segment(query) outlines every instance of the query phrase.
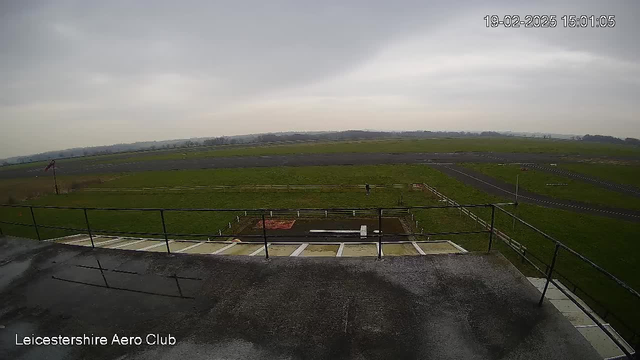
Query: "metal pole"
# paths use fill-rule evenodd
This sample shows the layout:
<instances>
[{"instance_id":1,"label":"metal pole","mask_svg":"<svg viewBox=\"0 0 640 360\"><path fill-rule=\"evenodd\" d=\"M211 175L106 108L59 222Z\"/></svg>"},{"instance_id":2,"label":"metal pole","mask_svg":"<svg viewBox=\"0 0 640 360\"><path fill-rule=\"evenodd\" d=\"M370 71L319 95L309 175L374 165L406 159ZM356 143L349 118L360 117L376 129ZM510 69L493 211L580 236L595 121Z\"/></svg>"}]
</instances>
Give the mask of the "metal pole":
<instances>
[{"instance_id":1,"label":"metal pole","mask_svg":"<svg viewBox=\"0 0 640 360\"><path fill-rule=\"evenodd\" d=\"M382 253L382 241L381 243L382 237L382 209L379 208L378 210L379 220L378 226L379 224L378 231L378 259L381 259Z\"/></svg>"},{"instance_id":2,"label":"metal pole","mask_svg":"<svg viewBox=\"0 0 640 360\"><path fill-rule=\"evenodd\" d=\"M93 239L92 232L90 227L87 213L87 209L85 207L84 211L84 215L86 223L92 246L92 248L96 248L95 247Z\"/></svg>"},{"instance_id":3,"label":"metal pole","mask_svg":"<svg viewBox=\"0 0 640 360\"><path fill-rule=\"evenodd\" d=\"M31 205L30 208L32 219L37 236L38 240L42 240L41 239L38 228L36 220L34 213L33 208Z\"/></svg>"},{"instance_id":4,"label":"metal pole","mask_svg":"<svg viewBox=\"0 0 640 360\"><path fill-rule=\"evenodd\" d=\"M490 252L491 250L492 243L494 230L495 212L495 205L492 205L491 222L490 230L489 243L487 252Z\"/></svg>"},{"instance_id":5,"label":"metal pole","mask_svg":"<svg viewBox=\"0 0 640 360\"><path fill-rule=\"evenodd\" d=\"M262 217L263 232L264 244L265 256L267 260L269 258L268 249L267 239L266 230L266 225L265 216L263 212Z\"/></svg>"},{"instance_id":6,"label":"metal pole","mask_svg":"<svg viewBox=\"0 0 640 360\"><path fill-rule=\"evenodd\" d=\"M515 203L517 206L518 202L518 197L519 181L519 173L516 178L516 182L515 195Z\"/></svg>"},{"instance_id":7,"label":"metal pole","mask_svg":"<svg viewBox=\"0 0 640 360\"><path fill-rule=\"evenodd\" d=\"M163 231L164 234L167 251L170 255L170 248L168 242L168 238L164 216L164 210L160 210L161 217L162 221Z\"/></svg>"},{"instance_id":8,"label":"metal pole","mask_svg":"<svg viewBox=\"0 0 640 360\"><path fill-rule=\"evenodd\" d=\"M547 277L547 281L546 282L538 305L541 306L543 302L549 283L551 280L553 271L556 261L560 245L556 242L554 254L553 256L551 265L548 271Z\"/></svg>"},{"instance_id":9,"label":"metal pole","mask_svg":"<svg viewBox=\"0 0 640 360\"><path fill-rule=\"evenodd\" d=\"M519 175L518 173L516 179L515 198L515 204L517 210L518 201L518 197L519 181ZM512 224L512 230L515 230L515 226L516 220L514 216Z\"/></svg>"},{"instance_id":10,"label":"metal pole","mask_svg":"<svg viewBox=\"0 0 640 360\"><path fill-rule=\"evenodd\" d=\"M53 168L53 172L54 180L56 195L59 195L59 191L57 183L56 170L56 166L54 161Z\"/></svg>"}]
</instances>

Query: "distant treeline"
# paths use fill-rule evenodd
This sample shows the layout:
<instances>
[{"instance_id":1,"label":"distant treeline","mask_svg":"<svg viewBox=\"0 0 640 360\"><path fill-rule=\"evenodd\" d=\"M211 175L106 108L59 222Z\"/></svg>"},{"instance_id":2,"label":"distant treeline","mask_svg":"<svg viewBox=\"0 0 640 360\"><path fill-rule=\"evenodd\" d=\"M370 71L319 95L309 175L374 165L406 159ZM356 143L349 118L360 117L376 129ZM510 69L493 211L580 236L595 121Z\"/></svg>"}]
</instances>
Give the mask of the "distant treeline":
<instances>
[{"instance_id":1,"label":"distant treeline","mask_svg":"<svg viewBox=\"0 0 640 360\"><path fill-rule=\"evenodd\" d=\"M640 146L640 140L636 138L627 138L623 139L610 136L598 135L592 135L586 134L588 135L583 136L581 140L591 142L607 143L614 144L624 144Z\"/></svg>"},{"instance_id":2,"label":"distant treeline","mask_svg":"<svg viewBox=\"0 0 640 360\"><path fill-rule=\"evenodd\" d=\"M70 149L59 151L46 152L34 155L10 158L2 161L2 165L25 163L58 159L112 154L128 152L149 151L165 149L191 148L201 146L235 145L240 144L258 144L292 142L327 141L364 140L397 138L403 139L486 137L504 137L525 136L491 131L477 132L461 132L445 131L441 132L425 131L415 131L393 132L354 130L335 132L312 132L276 133L206 138L142 142ZM574 136L571 140L620 144L640 145L640 140L632 138L621 139L609 136L595 135L586 135L582 137ZM529 135L533 137L551 138L551 135L539 135Z\"/></svg>"}]
</instances>

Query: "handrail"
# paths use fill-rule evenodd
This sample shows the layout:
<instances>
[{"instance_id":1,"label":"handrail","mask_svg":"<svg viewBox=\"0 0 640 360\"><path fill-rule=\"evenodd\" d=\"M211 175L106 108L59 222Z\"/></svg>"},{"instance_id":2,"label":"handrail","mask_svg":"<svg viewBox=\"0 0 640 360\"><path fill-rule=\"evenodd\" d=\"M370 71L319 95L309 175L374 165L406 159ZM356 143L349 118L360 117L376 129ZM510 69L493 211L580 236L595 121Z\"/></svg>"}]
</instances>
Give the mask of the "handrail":
<instances>
[{"instance_id":1,"label":"handrail","mask_svg":"<svg viewBox=\"0 0 640 360\"><path fill-rule=\"evenodd\" d=\"M595 263L591 260L575 251L556 239L549 235L538 229L534 226L519 218L515 215L508 211L496 205L495 207L497 208L526 226L539 233L559 246L568 251L582 260L608 277L622 287L638 298L640 298L640 293L639 293L624 282Z\"/></svg>"}]
</instances>

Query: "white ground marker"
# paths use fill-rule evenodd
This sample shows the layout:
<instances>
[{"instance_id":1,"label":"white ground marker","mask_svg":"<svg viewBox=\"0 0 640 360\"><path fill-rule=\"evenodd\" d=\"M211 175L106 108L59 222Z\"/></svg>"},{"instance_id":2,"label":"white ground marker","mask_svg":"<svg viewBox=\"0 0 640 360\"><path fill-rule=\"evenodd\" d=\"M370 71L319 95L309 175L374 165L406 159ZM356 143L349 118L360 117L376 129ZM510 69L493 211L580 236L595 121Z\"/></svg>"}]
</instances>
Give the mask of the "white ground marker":
<instances>
[{"instance_id":1,"label":"white ground marker","mask_svg":"<svg viewBox=\"0 0 640 360\"><path fill-rule=\"evenodd\" d=\"M135 250L137 251L144 251L165 245L168 243L161 240L160 243L151 245L140 249ZM173 240L169 240L168 242L170 244L174 242Z\"/></svg>"},{"instance_id":2,"label":"white ground marker","mask_svg":"<svg viewBox=\"0 0 640 360\"><path fill-rule=\"evenodd\" d=\"M309 243L303 243L289 256L293 257L296 257L300 255L309 245Z\"/></svg>"},{"instance_id":3,"label":"white ground marker","mask_svg":"<svg viewBox=\"0 0 640 360\"><path fill-rule=\"evenodd\" d=\"M236 245L238 243L233 243L226 246L211 253L211 255L216 255Z\"/></svg>"},{"instance_id":4,"label":"white ground marker","mask_svg":"<svg viewBox=\"0 0 640 360\"><path fill-rule=\"evenodd\" d=\"M337 252L336 257L342 257L343 252L345 244L343 243L341 243Z\"/></svg>"},{"instance_id":5,"label":"white ground marker","mask_svg":"<svg viewBox=\"0 0 640 360\"><path fill-rule=\"evenodd\" d=\"M420 255L426 255L422 248L421 249L415 241L411 243L413 244L413 245Z\"/></svg>"},{"instance_id":6,"label":"white ground marker","mask_svg":"<svg viewBox=\"0 0 640 360\"><path fill-rule=\"evenodd\" d=\"M182 249L176 251L176 253L181 253L194 248L199 246L203 244L204 244L204 242L200 242L195 244Z\"/></svg>"}]
</instances>

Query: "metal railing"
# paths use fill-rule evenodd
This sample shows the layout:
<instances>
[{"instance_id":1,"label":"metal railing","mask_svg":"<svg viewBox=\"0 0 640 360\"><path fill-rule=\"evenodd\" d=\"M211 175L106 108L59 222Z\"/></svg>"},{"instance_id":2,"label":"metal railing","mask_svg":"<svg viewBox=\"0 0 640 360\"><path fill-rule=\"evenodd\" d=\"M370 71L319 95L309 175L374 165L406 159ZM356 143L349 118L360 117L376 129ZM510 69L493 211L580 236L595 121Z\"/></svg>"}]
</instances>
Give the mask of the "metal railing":
<instances>
[{"instance_id":1,"label":"metal railing","mask_svg":"<svg viewBox=\"0 0 640 360\"><path fill-rule=\"evenodd\" d=\"M299 216L302 212L313 216L348 215L368 217L375 216L378 220L378 234L371 235L367 234L366 238L374 237L377 241L377 258L382 258L383 238L389 239L388 243L399 242L398 237L436 236L443 235L463 235L488 233L488 253L492 248L494 234L546 279L538 305L543 305L546 292L550 283L554 285L592 320L622 351L630 359L635 359L634 354L623 345L618 338L571 293L554 279L554 275L560 276L574 287L574 293L577 288L566 276L559 273L556 268L559 251L570 254L602 274L617 286L629 293L636 299L640 299L640 293L586 257L505 209L503 205L516 205L512 203L486 204L459 204L448 201L448 205L434 206L371 207L353 208L270 208L248 209L241 208L229 209L197 208L132 208L45 206L5 204L0 207L21 208L28 208L32 223L20 223L0 220L0 224L33 227L38 240L42 240L40 229L53 229L88 233L92 247L95 247L94 236L98 233L147 235L148 236L162 236L166 245L167 253L171 253L168 236L181 236L202 237L218 239L226 239L238 236L245 238L260 239L264 246L265 257L269 259L268 246L269 239L288 238L362 238L362 234L311 234L287 235L269 234L266 223L267 217L280 216ZM415 231L400 233L383 232L383 217L388 216L409 215L415 210L446 209L459 209L478 222L480 217L471 213L469 209L478 208L491 208L490 222L482 220L483 230L465 231L433 232ZM168 232L165 217L166 212L218 212L241 213L247 216L258 217L262 223L262 234L221 234L175 233ZM143 232L97 229L91 227L89 214L93 211L156 212L162 225L162 232ZM495 228L496 209L509 216L550 241L554 246L553 255L549 264ZM78 228L38 224L34 209L82 210L86 227ZM632 333L630 340L636 350L640 339L636 330L623 322L619 316L611 314ZM530 259L545 265L544 271ZM583 293L596 303L595 299L582 290ZM4 235L1 226L0 235Z\"/></svg>"},{"instance_id":2,"label":"metal railing","mask_svg":"<svg viewBox=\"0 0 640 360\"><path fill-rule=\"evenodd\" d=\"M604 269L591 260L549 235L512 213L498 205L493 206L494 215L496 209L509 216L530 229L541 235L548 240L554 245L554 251L551 259L551 263L547 264L541 259L530 252L525 255L507 243L507 245L519 254L523 260L528 262L534 269L546 278L545 284L538 304L542 305L550 282L569 299L595 323L621 350L625 354L628 359L635 359L635 354L638 347L640 338L636 330L622 321L620 317L614 315L607 311L607 313L613 315L621 325L625 326L627 330L631 332L630 342L633 344L634 352L629 351L611 331L593 314L580 302L575 294L577 286L564 275L560 274L556 269L558 256L561 250L574 256L600 273L630 294L637 300L640 299L640 293L621 280ZM553 275L558 275L574 286L574 293L572 293L566 288L558 284L557 280L553 279ZM527 255L534 258L537 261L545 265L545 270L540 269ZM584 291L581 291L586 295L594 302L603 307L598 301ZM494 222L492 218L492 226Z\"/></svg>"}]
</instances>

